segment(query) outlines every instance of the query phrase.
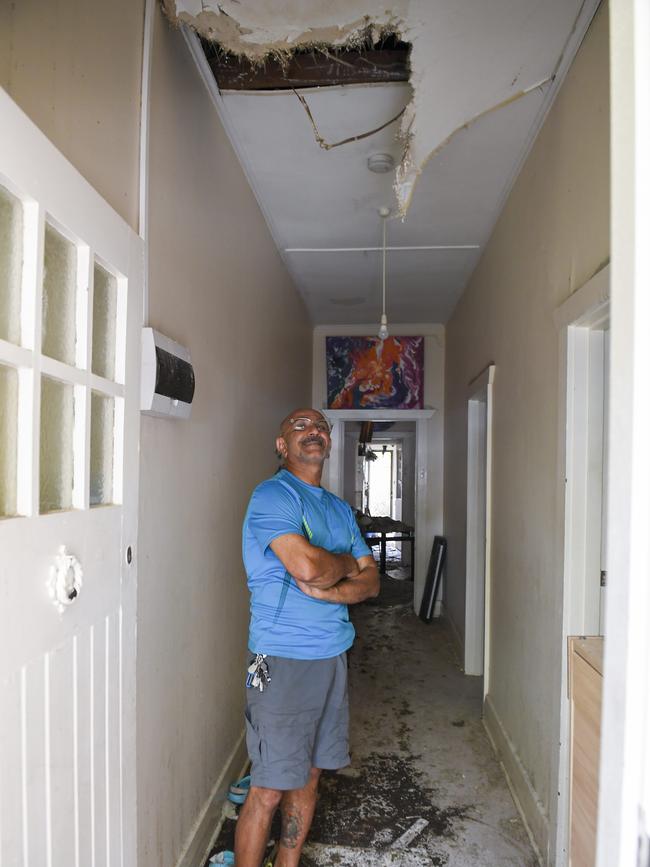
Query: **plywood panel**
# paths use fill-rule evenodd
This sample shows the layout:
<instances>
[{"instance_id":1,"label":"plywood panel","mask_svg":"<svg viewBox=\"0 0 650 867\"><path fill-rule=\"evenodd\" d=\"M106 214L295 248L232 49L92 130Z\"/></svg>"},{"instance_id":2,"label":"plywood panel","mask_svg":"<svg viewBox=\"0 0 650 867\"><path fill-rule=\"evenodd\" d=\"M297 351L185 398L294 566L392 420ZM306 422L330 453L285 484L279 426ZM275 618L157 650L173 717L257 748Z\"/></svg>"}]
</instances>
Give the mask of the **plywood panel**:
<instances>
[{"instance_id":1,"label":"plywood panel","mask_svg":"<svg viewBox=\"0 0 650 867\"><path fill-rule=\"evenodd\" d=\"M583 657L574 652L572 656L572 744L571 767L571 832L570 861L571 867L594 867L596 855L596 836L598 812L598 790L602 677L598 671L586 662Z\"/></svg>"}]
</instances>

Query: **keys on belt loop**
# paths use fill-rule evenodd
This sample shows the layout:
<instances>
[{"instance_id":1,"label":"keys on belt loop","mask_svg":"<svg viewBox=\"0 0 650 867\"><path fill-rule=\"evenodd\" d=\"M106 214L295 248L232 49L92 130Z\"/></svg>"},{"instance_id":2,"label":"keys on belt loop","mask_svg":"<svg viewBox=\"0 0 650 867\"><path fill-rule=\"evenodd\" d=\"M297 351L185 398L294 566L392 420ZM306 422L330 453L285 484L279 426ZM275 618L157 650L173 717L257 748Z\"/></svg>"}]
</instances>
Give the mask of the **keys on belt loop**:
<instances>
[{"instance_id":1,"label":"keys on belt loop","mask_svg":"<svg viewBox=\"0 0 650 867\"><path fill-rule=\"evenodd\" d=\"M271 679L268 663L266 661L267 654L257 653L254 659L251 661L247 670L246 687L249 688L259 689L260 692L263 692L265 687L270 683Z\"/></svg>"}]
</instances>

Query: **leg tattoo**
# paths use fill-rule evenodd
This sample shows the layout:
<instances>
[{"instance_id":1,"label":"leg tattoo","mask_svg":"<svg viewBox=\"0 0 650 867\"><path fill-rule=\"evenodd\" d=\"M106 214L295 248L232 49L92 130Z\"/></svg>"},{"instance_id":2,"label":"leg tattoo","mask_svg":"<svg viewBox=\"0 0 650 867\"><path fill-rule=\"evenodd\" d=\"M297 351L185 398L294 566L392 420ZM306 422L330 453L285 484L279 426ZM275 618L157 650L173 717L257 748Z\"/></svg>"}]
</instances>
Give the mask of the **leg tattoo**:
<instances>
[{"instance_id":1,"label":"leg tattoo","mask_svg":"<svg viewBox=\"0 0 650 867\"><path fill-rule=\"evenodd\" d=\"M282 828L281 843L285 848L294 849L302 841L303 835L303 818L299 809L293 804L287 804L284 810L282 820Z\"/></svg>"},{"instance_id":2,"label":"leg tattoo","mask_svg":"<svg viewBox=\"0 0 650 867\"><path fill-rule=\"evenodd\" d=\"M299 867L300 855L312 821L316 802L318 781L320 774L319 769L311 769L308 783L301 789L285 791L281 804L282 818L282 828L279 852L275 863L277 867Z\"/></svg>"}]
</instances>

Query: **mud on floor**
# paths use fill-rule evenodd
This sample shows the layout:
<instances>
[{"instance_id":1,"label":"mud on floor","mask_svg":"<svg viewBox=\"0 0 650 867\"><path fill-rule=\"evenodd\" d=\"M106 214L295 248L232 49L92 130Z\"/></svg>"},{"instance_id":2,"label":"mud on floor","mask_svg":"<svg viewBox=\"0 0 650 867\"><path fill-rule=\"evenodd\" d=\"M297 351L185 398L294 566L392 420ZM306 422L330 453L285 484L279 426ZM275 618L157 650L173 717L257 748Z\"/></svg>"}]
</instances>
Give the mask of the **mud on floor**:
<instances>
[{"instance_id":1,"label":"mud on floor","mask_svg":"<svg viewBox=\"0 0 650 867\"><path fill-rule=\"evenodd\" d=\"M326 864L341 865L345 863L374 865L382 854L391 855L390 862L399 865L403 861L398 850L390 850L390 846L411 828L418 819L428 823L409 844L417 847L419 857L418 864L440 867L447 864L447 856L436 852L436 838L453 836L455 822L466 817L472 805L444 808L436 807L434 790L424 785L413 759L406 759L393 753L372 753L365 757L361 765L336 772L323 772L318 803L309 837L301 863L305 867L315 867ZM233 848L236 819L230 818L225 821L214 852ZM274 820L271 838L276 839L280 832L279 813Z\"/></svg>"},{"instance_id":2,"label":"mud on floor","mask_svg":"<svg viewBox=\"0 0 650 867\"><path fill-rule=\"evenodd\" d=\"M418 819L426 820L427 824L414 841L420 847L436 837L453 834L454 821L465 816L471 807L467 805L443 809L435 805L435 791L423 784L421 775L415 768L413 759L405 759L393 753L372 753L365 757L359 767L354 766L341 772L324 774L321 785L321 794L309 841L329 845L338 845L380 851L389 846L411 828Z\"/></svg>"},{"instance_id":3,"label":"mud on floor","mask_svg":"<svg viewBox=\"0 0 650 867\"><path fill-rule=\"evenodd\" d=\"M480 692L467 703L457 697L466 687L455 653L441 622L423 625L412 612L413 583L383 576L380 597L350 610L359 636L350 657L352 766L337 772L324 772L313 824L300 863L305 867L452 867L470 864L527 867L535 865L524 831L505 788L505 781L488 745L480 720ZM457 746L478 756L480 788L466 784L459 757L450 758ZM232 807L231 817L225 820L214 851L233 848L237 814ZM500 814L488 817L485 810L486 786L489 798L501 787L509 803ZM278 840L281 821L277 814L270 837ZM489 837L486 849L476 833L479 825ZM399 849L391 845L407 834ZM456 733L450 739L442 730ZM434 704L429 693L438 696Z\"/></svg>"}]
</instances>

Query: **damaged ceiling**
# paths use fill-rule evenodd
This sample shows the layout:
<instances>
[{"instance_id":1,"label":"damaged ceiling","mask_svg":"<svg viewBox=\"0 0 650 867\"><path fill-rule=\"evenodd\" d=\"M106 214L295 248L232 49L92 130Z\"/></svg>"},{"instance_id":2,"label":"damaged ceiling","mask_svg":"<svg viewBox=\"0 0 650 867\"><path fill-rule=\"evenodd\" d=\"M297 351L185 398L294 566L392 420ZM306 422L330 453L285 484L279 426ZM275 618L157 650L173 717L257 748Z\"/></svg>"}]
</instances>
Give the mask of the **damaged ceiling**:
<instances>
[{"instance_id":1,"label":"damaged ceiling","mask_svg":"<svg viewBox=\"0 0 650 867\"><path fill-rule=\"evenodd\" d=\"M288 56L268 56L261 62L222 49L218 44L202 39L202 46L220 90L288 90L324 86L408 81L410 73L409 61L410 45L402 42L393 34L389 34L376 43L370 42L338 49L327 46L297 49Z\"/></svg>"},{"instance_id":2,"label":"damaged ceiling","mask_svg":"<svg viewBox=\"0 0 650 867\"><path fill-rule=\"evenodd\" d=\"M315 323L373 322L380 313L380 220L377 208L388 204L394 214L388 225L388 253L388 322L446 321L475 267L513 181L597 7L598 0L449 0L399 0L391 5L368 0L162 0L170 20L183 24L231 55L244 55L260 73L256 91L224 79L217 103L280 250ZM393 34L390 49L410 44L408 84L402 79L340 84L340 78L278 81L278 76L304 75L304 56L329 57L337 47L382 46ZM395 172L384 175L367 171L368 156L389 152L395 160Z\"/></svg>"}]
</instances>

